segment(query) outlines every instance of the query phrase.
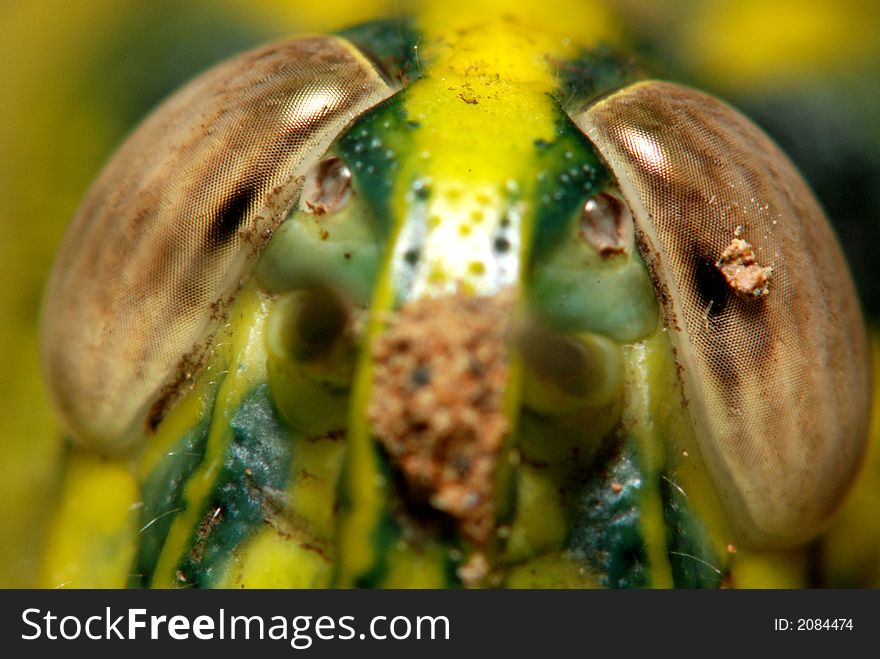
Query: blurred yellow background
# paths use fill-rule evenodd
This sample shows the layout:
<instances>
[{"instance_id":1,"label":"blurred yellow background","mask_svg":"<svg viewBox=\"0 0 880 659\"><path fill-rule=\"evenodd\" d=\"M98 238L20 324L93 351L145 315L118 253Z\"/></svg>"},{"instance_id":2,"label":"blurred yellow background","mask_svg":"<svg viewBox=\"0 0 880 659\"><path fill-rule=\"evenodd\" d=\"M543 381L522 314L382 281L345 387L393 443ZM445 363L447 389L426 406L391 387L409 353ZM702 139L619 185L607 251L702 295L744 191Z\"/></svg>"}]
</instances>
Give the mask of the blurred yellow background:
<instances>
[{"instance_id":1,"label":"blurred yellow background","mask_svg":"<svg viewBox=\"0 0 880 659\"><path fill-rule=\"evenodd\" d=\"M42 287L69 218L101 165L132 126L172 89L221 58L268 40L305 31L327 31L393 12L405 3L388 0L248 0L118 2L113 0L4 0L0 6L0 292L0 588L32 585L49 508L57 485L63 444L42 386L38 362L37 328ZM645 55L650 69L692 83L732 101L765 125L803 168L842 236L871 318L880 313L880 267L872 246L880 243L880 17L880 2L869 0L810 0L763 2L756 0L611 0L620 15L622 39ZM872 465L823 551L835 561L854 564L828 577L839 585L880 585L880 495L876 491L880 462L875 450Z\"/></svg>"}]
</instances>

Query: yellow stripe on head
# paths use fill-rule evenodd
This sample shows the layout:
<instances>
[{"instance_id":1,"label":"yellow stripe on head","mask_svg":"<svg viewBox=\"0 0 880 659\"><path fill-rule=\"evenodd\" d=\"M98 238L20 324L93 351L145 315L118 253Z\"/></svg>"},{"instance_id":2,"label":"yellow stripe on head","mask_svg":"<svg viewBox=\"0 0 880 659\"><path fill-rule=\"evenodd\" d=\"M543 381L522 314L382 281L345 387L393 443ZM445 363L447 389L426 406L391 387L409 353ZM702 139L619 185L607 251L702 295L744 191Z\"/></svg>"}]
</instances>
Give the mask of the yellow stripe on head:
<instances>
[{"instance_id":1,"label":"yellow stripe on head","mask_svg":"<svg viewBox=\"0 0 880 659\"><path fill-rule=\"evenodd\" d=\"M422 265L411 295L448 293L459 288L473 293L492 294L498 287L514 283L493 270L492 238L501 222L510 219L509 201L519 193L526 197L534 181L534 142L553 140L557 115L549 94L557 88L556 61L575 57L581 50L613 37L609 15L597 4L554 0L554 12L525 3L456 0L424 3L416 17L416 29L423 35L418 47L422 77L407 90L406 109L409 118L419 124L414 150L402 170L395 207L400 218L412 213L411 183L430 187L431 193L424 209L427 231L421 256ZM523 221L528 232L529 217L512 218ZM568 17L561 26L559 16Z\"/></svg>"}]
</instances>

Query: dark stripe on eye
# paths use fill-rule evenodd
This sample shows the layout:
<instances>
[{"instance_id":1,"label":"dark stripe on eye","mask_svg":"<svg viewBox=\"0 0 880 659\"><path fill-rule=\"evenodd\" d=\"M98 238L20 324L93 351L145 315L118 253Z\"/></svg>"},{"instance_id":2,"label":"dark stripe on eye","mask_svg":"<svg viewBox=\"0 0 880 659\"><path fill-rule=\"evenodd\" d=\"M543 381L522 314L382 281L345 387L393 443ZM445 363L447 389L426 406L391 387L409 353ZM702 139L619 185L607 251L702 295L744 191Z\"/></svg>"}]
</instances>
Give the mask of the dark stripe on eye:
<instances>
[{"instance_id":1,"label":"dark stripe on eye","mask_svg":"<svg viewBox=\"0 0 880 659\"><path fill-rule=\"evenodd\" d=\"M221 203L214 213L208 235L208 244L211 248L224 246L234 238L247 217L256 197L257 193L253 187L244 186L235 188L234 192Z\"/></svg>"},{"instance_id":2,"label":"dark stripe on eye","mask_svg":"<svg viewBox=\"0 0 880 659\"><path fill-rule=\"evenodd\" d=\"M705 257L697 259L694 277L695 288L702 306L710 319L718 317L724 312L733 296L730 286L711 258Z\"/></svg>"},{"instance_id":3,"label":"dark stripe on eye","mask_svg":"<svg viewBox=\"0 0 880 659\"><path fill-rule=\"evenodd\" d=\"M696 242L690 245L689 251L694 259L693 280L682 282L683 292L690 288L693 292L693 302L698 304L704 320L695 320L699 328L695 333L697 350L702 351L708 367L720 386L725 401L733 407L742 407L743 380L759 377L772 361L776 343L775 332L766 299L747 299L737 296L717 266L713 253L721 253L707 245Z\"/></svg>"}]
</instances>

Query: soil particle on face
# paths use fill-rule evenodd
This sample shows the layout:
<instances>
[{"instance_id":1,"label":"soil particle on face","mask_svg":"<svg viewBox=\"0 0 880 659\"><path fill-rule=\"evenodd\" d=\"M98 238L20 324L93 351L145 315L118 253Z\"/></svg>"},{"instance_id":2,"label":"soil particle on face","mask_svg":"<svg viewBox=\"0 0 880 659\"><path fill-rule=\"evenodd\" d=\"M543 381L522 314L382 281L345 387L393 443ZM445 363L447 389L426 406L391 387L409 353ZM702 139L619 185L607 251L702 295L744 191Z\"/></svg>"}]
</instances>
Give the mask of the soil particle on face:
<instances>
[{"instance_id":1,"label":"soil particle on face","mask_svg":"<svg viewBox=\"0 0 880 659\"><path fill-rule=\"evenodd\" d=\"M744 240L739 238L734 238L724 250L716 265L737 295L746 298L759 298L769 294L769 282L772 271L772 267L763 267L757 264L752 246Z\"/></svg>"},{"instance_id":2,"label":"soil particle on face","mask_svg":"<svg viewBox=\"0 0 880 659\"><path fill-rule=\"evenodd\" d=\"M479 547L488 544L495 525L495 513L492 495L493 475L509 425L502 406L509 365L507 344L511 298L504 294L491 297L456 295L410 301L390 318L386 332L373 344L374 386L367 413L373 432L404 477L407 486L430 502L431 506L453 517L463 536Z\"/></svg>"}]
</instances>

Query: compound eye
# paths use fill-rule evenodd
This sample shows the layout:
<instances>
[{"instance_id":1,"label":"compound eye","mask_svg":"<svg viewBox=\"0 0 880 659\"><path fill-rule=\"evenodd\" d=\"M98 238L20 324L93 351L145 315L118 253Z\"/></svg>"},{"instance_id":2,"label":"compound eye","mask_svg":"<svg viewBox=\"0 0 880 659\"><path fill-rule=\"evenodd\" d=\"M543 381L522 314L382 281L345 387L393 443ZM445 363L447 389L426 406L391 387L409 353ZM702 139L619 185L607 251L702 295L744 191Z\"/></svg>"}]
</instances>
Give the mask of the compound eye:
<instances>
[{"instance_id":1,"label":"compound eye","mask_svg":"<svg viewBox=\"0 0 880 659\"><path fill-rule=\"evenodd\" d=\"M272 232L294 209L305 176L328 146L354 118L394 93L371 63L347 41L334 37L314 37L282 42L239 55L213 68L177 92L140 125L111 160L89 192L70 227L51 276L43 312L42 345L44 369L54 401L70 434L81 442L109 450L122 448L145 431L148 420L162 415L163 392L173 391L198 362L198 346L204 347ZM350 171L332 158L319 165L306 201L318 212L331 212L348 202Z\"/></svg>"},{"instance_id":2,"label":"compound eye","mask_svg":"<svg viewBox=\"0 0 880 659\"><path fill-rule=\"evenodd\" d=\"M610 166L634 218L639 248L657 287L681 369L684 388L703 453L730 514L745 541L762 547L799 543L820 531L848 488L865 448L870 395L869 354L864 323L848 267L828 222L809 189L789 161L759 129L732 108L705 94L674 84L647 81L623 89L572 117Z\"/></svg>"}]
</instances>

